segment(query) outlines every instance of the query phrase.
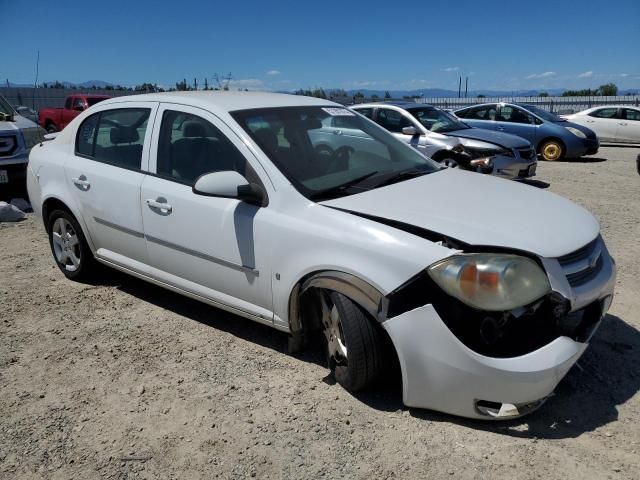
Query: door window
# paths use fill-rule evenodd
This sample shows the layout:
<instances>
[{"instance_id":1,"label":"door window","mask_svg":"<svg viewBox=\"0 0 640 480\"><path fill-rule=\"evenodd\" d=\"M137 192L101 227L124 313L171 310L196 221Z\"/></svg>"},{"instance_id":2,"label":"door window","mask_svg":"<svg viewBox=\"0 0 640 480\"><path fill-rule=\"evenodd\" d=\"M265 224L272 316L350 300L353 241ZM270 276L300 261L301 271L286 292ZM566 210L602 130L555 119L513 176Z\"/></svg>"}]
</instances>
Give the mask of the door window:
<instances>
[{"instance_id":1,"label":"door window","mask_svg":"<svg viewBox=\"0 0 640 480\"><path fill-rule=\"evenodd\" d=\"M71 107L75 110L77 109L81 110L84 110L84 102L82 98L75 98L73 101L73 107Z\"/></svg>"},{"instance_id":2,"label":"door window","mask_svg":"<svg viewBox=\"0 0 640 480\"><path fill-rule=\"evenodd\" d=\"M370 119L373 119L373 108L359 108L354 110L361 114Z\"/></svg>"},{"instance_id":3,"label":"door window","mask_svg":"<svg viewBox=\"0 0 640 480\"><path fill-rule=\"evenodd\" d=\"M156 172L159 176L189 185L194 185L197 178L204 174L219 171L237 171L248 178L248 166L245 158L225 135L210 122L198 116L178 111L166 110L163 115L159 138Z\"/></svg>"},{"instance_id":4,"label":"door window","mask_svg":"<svg viewBox=\"0 0 640 480\"><path fill-rule=\"evenodd\" d=\"M493 104L489 105L484 105L470 108L463 111L458 112L457 116L462 118L474 120L487 120L492 121L496 119L496 105Z\"/></svg>"},{"instance_id":5,"label":"door window","mask_svg":"<svg viewBox=\"0 0 640 480\"><path fill-rule=\"evenodd\" d=\"M124 168L137 170L141 170L141 162L144 139L151 109L141 108L125 108L103 111L90 116L81 124L77 134L75 151L77 155L90 158L94 160Z\"/></svg>"},{"instance_id":6,"label":"door window","mask_svg":"<svg viewBox=\"0 0 640 480\"><path fill-rule=\"evenodd\" d=\"M71 109L72 103L72 99L71 97L67 97L65 101L65 106L64 108L68 110Z\"/></svg>"},{"instance_id":7,"label":"door window","mask_svg":"<svg viewBox=\"0 0 640 480\"><path fill-rule=\"evenodd\" d=\"M379 109L376 122L381 126L391 132L402 133L402 128L412 125L410 121L404 116L399 112L390 109L384 108Z\"/></svg>"},{"instance_id":8,"label":"door window","mask_svg":"<svg viewBox=\"0 0 640 480\"><path fill-rule=\"evenodd\" d=\"M599 109L589 114L590 116L598 118L608 118L612 119L617 117L617 108L605 108L603 109Z\"/></svg>"},{"instance_id":9,"label":"door window","mask_svg":"<svg viewBox=\"0 0 640 480\"><path fill-rule=\"evenodd\" d=\"M500 121L505 122L523 124L535 124L535 120L533 116L522 110L516 107L505 105L500 108L500 113L496 117L496 121Z\"/></svg>"},{"instance_id":10,"label":"door window","mask_svg":"<svg viewBox=\"0 0 640 480\"><path fill-rule=\"evenodd\" d=\"M631 109L623 109L623 118L628 119L626 120L640 121L640 111Z\"/></svg>"}]
</instances>

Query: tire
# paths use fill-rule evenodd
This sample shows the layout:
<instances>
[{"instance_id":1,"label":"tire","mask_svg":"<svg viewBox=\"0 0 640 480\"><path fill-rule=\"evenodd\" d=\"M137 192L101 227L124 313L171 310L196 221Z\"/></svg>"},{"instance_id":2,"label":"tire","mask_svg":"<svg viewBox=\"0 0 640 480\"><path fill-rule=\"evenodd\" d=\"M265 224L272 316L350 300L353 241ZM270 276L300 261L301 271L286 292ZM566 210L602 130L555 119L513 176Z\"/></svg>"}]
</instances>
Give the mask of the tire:
<instances>
[{"instance_id":1,"label":"tire","mask_svg":"<svg viewBox=\"0 0 640 480\"><path fill-rule=\"evenodd\" d=\"M337 292L321 291L323 308L322 319L323 329L327 343L327 354L329 361L329 366L337 382L347 390L354 393L367 389L379 378L382 367L382 358L384 350L382 334L369 316L355 303L347 297ZM335 346L338 339L342 345L346 354L342 354L340 346L337 353Z\"/></svg>"},{"instance_id":2,"label":"tire","mask_svg":"<svg viewBox=\"0 0 640 480\"><path fill-rule=\"evenodd\" d=\"M559 160L563 158L565 153L563 144L559 140L549 139L541 143L539 148L539 152L542 158L546 161L555 161Z\"/></svg>"},{"instance_id":3,"label":"tire","mask_svg":"<svg viewBox=\"0 0 640 480\"><path fill-rule=\"evenodd\" d=\"M55 124L51 123L48 123L46 126L46 131L49 133L56 133L58 130Z\"/></svg>"},{"instance_id":4,"label":"tire","mask_svg":"<svg viewBox=\"0 0 640 480\"><path fill-rule=\"evenodd\" d=\"M438 161L443 165L449 168L460 168L460 167L457 161L452 158L448 157L444 157Z\"/></svg>"},{"instance_id":5,"label":"tire","mask_svg":"<svg viewBox=\"0 0 640 480\"><path fill-rule=\"evenodd\" d=\"M49 244L56 264L67 278L76 281L86 281L94 275L97 268L97 264L90 249L80 226L74 216L66 210L57 209L50 214L48 221Z\"/></svg>"}]
</instances>

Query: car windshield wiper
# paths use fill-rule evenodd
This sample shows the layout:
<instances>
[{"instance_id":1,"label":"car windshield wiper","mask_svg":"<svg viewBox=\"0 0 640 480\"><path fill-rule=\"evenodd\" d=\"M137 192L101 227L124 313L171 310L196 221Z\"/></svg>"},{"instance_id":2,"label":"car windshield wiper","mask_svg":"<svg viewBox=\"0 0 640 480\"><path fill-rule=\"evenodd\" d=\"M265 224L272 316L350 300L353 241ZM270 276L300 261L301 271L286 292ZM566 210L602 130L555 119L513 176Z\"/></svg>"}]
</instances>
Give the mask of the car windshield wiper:
<instances>
[{"instance_id":1,"label":"car windshield wiper","mask_svg":"<svg viewBox=\"0 0 640 480\"><path fill-rule=\"evenodd\" d=\"M390 176L388 176L381 182L375 185L375 188L388 185L402 181L411 178L431 173L433 172L421 169L411 169L398 172Z\"/></svg>"},{"instance_id":2,"label":"car windshield wiper","mask_svg":"<svg viewBox=\"0 0 640 480\"><path fill-rule=\"evenodd\" d=\"M334 196L342 193L349 188L354 187L359 183L379 173L378 171L373 171L338 185L329 188L313 194L311 198L315 200L332 198Z\"/></svg>"}]
</instances>

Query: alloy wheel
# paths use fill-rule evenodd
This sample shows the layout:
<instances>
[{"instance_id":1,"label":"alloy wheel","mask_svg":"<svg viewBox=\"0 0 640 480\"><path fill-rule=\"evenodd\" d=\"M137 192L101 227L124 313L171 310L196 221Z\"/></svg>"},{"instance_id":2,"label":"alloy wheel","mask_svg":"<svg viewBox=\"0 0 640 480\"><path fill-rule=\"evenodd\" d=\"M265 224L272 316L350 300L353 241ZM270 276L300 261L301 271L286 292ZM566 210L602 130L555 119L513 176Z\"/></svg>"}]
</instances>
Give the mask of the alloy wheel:
<instances>
[{"instance_id":1,"label":"alloy wheel","mask_svg":"<svg viewBox=\"0 0 640 480\"><path fill-rule=\"evenodd\" d=\"M72 224L65 218L59 217L54 222L52 230L52 240L55 257L59 264L63 266L67 271L72 272L76 271L80 266L81 261L80 244L78 236Z\"/></svg>"}]
</instances>

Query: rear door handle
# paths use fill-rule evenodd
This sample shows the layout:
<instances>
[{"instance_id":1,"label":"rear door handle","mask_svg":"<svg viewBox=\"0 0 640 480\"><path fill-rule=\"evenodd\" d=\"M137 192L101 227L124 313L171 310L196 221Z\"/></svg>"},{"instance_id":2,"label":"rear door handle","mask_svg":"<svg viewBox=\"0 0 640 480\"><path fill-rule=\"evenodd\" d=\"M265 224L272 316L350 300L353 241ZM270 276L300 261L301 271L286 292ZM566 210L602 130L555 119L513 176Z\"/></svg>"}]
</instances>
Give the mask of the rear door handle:
<instances>
[{"instance_id":1,"label":"rear door handle","mask_svg":"<svg viewBox=\"0 0 640 480\"><path fill-rule=\"evenodd\" d=\"M90 185L91 185L89 181L87 179L85 175L80 175L79 177L73 178L72 179L73 183L77 186L85 190L89 189Z\"/></svg>"},{"instance_id":2,"label":"rear door handle","mask_svg":"<svg viewBox=\"0 0 640 480\"><path fill-rule=\"evenodd\" d=\"M166 199L162 198L161 196L156 199L147 199L146 202L148 206L152 209L159 210L164 213L172 213L172 206L167 203Z\"/></svg>"}]
</instances>

